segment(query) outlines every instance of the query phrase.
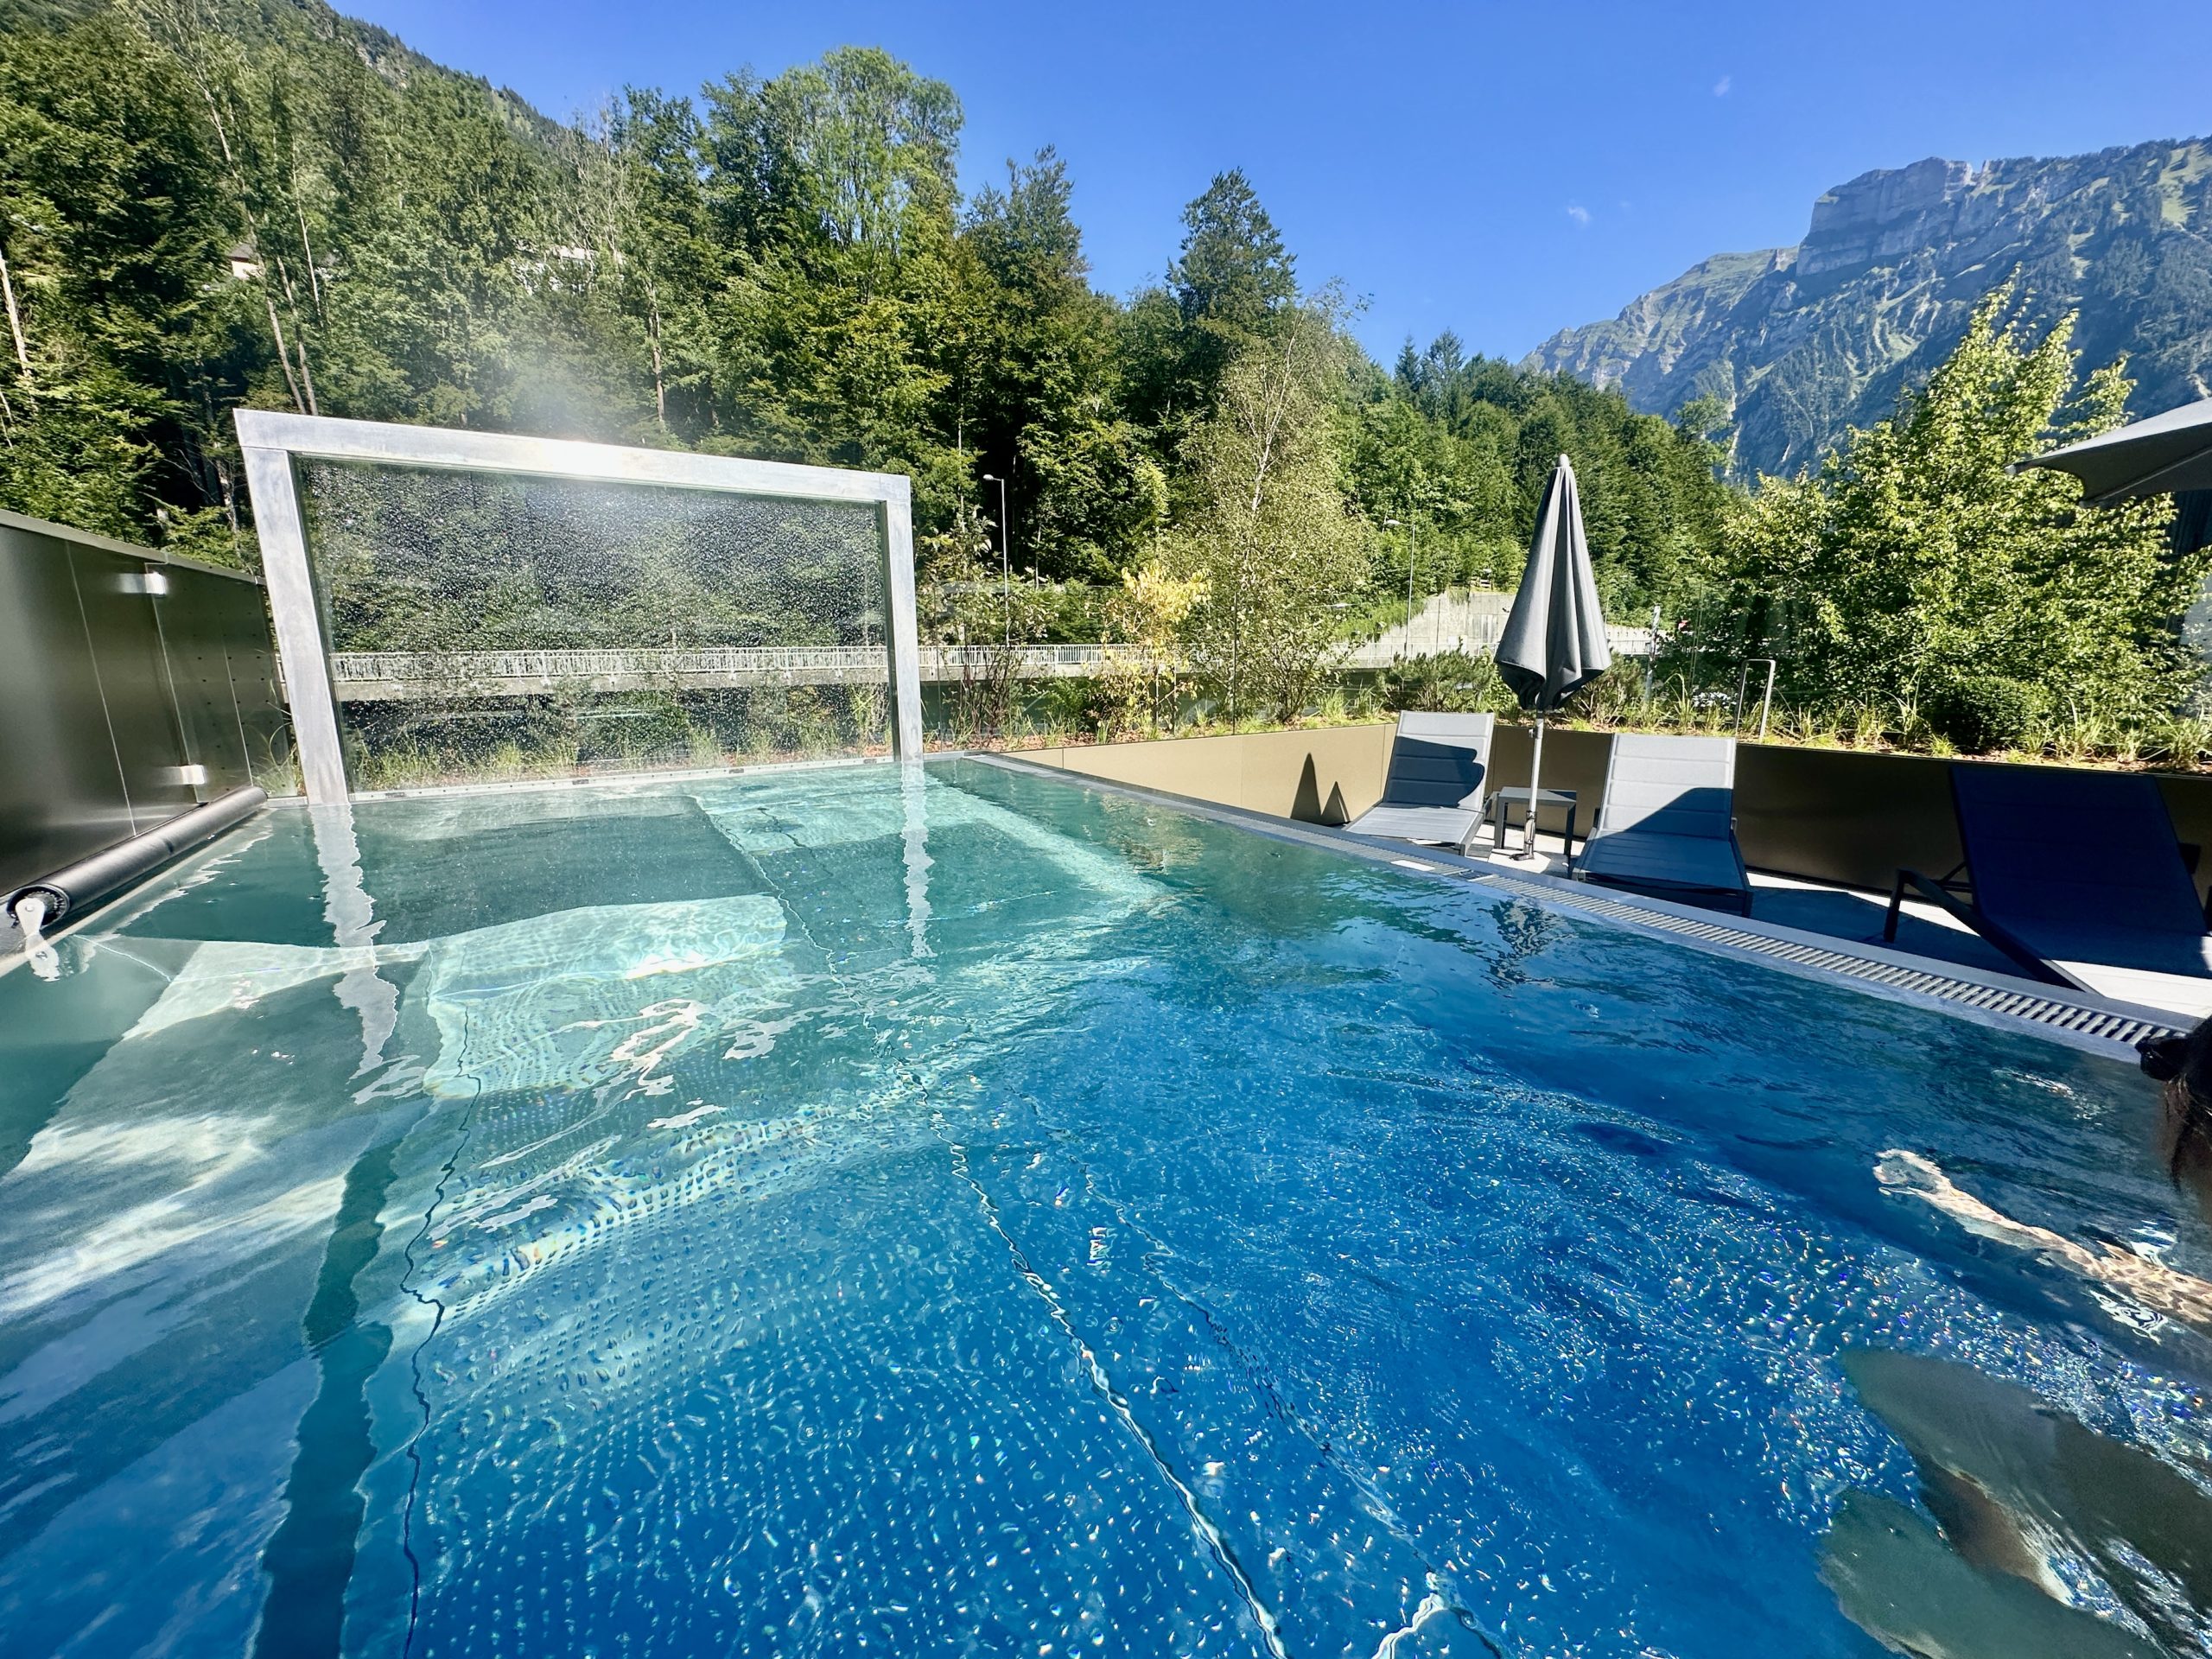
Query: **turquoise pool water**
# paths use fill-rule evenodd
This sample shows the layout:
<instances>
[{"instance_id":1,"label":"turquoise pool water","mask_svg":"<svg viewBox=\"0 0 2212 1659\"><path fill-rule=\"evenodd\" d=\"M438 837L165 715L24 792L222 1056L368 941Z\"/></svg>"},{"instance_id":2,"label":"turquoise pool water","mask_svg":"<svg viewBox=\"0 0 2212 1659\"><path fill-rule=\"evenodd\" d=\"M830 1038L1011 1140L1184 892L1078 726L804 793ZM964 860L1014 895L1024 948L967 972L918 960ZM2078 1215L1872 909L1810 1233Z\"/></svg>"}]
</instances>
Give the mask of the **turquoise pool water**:
<instances>
[{"instance_id":1,"label":"turquoise pool water","mask_svg":"<svg viewBox=\"0 0 2212 1659\"><path fill-rule=\"evenodd\" d=\"M2150 1086L2109 1058L1609 928L1504 887L1465 886L968 761L906 782L891 767L272 810L176 880L63 944L64 977L0 976L0 1649L14 1655L1834 1655L2202 1651L2212 1577L2204 1389L2212 1236L2154 1158Z\"/></svg>"}]
</instances>

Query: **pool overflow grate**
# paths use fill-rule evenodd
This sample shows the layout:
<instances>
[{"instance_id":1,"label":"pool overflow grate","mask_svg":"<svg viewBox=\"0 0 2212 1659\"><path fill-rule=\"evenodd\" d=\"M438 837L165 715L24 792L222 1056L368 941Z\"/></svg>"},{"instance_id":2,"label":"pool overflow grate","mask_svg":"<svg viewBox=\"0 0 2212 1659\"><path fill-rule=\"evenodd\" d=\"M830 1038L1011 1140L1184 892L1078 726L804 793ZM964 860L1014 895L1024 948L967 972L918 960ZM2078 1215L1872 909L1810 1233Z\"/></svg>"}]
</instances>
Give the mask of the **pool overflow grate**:
<instances>
[{"instance_id":1,"label":"pool overflow grate","mask_svg":"<svg viewBox=\"0 0 2212 1659\"><path fill-rule=\"evenodd\" d=\"M2129 1046L2145 1037L2177 1032L2180 1027L2130 1015L1853 955L1846 952L1673 914L1576 888L1562 892L1551 886L1546 891L1561 903L1639 926L1681 935L1868 982L1890 986Z\"/></svg>"},{"instance_id":2,"label":"pool overflow grate","mask_svg":"<svg viewBox=\"0 0 2212 1659\"><path fill-rule=\"evenodd\" d=\"M1409 859L1373 842L1325 826L1306 824L999 755L975 753L962 758L1154 803L1286 840L1319 846L1461 882L1493 881L1530 889L1548 900L1622 923L2029 1021L2130 1048L2146 1036L2180 1033L2183 1026L1917 968L1613 898L1584 883L1500 869L1495 866L1441 854L1433 864Z\"/></svg>"}]
</instances>

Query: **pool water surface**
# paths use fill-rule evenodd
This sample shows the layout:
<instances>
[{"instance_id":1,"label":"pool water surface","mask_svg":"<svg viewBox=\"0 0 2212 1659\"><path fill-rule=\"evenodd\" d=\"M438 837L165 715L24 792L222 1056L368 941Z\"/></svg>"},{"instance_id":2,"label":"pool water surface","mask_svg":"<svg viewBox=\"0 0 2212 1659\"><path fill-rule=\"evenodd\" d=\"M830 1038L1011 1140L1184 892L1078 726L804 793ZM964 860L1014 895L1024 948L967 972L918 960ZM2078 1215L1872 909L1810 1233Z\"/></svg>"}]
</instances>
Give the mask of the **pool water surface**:
<instances>
[{"instance_id":1,"label":"pool water surface","mask_svg":"<svg viewBox=\"0 0 2212 1659\"><path fill-rule=\"evenodd\" d=\"M1510 885L1446 882L1145 802L964 761L368 802L337 812L280 805L62 945L63 977L0 976L0 1648L13 1655L1609 1655L2145 1654L2212 1650L2212 1452L2205 1421L2212 1234L2157 1160L2152 1086L2104 1055L1613 928Z\"/></svg>"}]
</instances>

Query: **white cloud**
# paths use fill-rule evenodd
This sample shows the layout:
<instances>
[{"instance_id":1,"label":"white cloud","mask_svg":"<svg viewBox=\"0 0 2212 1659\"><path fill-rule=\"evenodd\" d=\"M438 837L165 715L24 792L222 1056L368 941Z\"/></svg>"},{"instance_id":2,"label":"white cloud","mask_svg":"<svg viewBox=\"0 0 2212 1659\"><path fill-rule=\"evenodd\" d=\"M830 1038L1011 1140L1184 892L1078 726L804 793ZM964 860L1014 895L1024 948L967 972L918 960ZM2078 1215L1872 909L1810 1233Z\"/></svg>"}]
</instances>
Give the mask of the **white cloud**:
<instances>
[{"instance_id":1,"label":"white cloud","mask_svg":"<svg viewBox=\"0 0 2212 1659\"><path fill-rule=\"evenodd\" d=\"M1715 84L1713 88L1713 97L1720 98L1729 95L1732 86L1732 79L1731 75L1724 74Z\"/></svg>"},{"instance_id":2,"label":"white cloud","mask_svg":"<svg viewBox=\"0 0 2212 1659\"><path fill-rule=\"evenodd\" d=\"M1578 203L1571 203L1565 209L1566 215L1578 226L1586 227L1592 221L1590 211Z\"/></svg>"}]
</instances>

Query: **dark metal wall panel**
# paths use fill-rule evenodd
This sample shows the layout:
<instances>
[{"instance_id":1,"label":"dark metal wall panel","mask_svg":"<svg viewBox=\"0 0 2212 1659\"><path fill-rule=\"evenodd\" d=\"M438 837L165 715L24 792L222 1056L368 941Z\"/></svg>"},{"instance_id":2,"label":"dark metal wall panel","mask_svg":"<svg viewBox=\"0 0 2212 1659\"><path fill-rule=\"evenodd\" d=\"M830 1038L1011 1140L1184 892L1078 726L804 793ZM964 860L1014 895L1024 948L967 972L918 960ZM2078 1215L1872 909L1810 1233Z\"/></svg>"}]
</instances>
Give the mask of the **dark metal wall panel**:
<instances>
[{"instance_id":1,"label":"dark metal wall panel","mask_svg":"<svg viewBox=\"0 0 2212 1659\"><path fill-rule=\"evenodd\" d=\"M264 614L258 589L198 572L173 569L166 573L169 589L153 607L161 631L187 753L207 774L197 791L203 801L256 781L251 742L241 714L238 677L242 676L258 702L269 655Z\"/></svg>"},{"instance_id":2,"label":"dark metal wall panel","mask_svg":"<svg viewBox=\"0 0 2212 1659\"><path fill-rule=\"evenodd\" d=\"M0 526L0 892L134 833L67 547L58 541Z\"/></svg>"},{"instance_id":3,"label":"dark metal wall panel","mask_svg":"<svg viewBox=\"0 0 2212 1659\"><path fill-rule=\"evenodd\" d=\"M1601 799L1611 740L1609 733L1550 728L1546 732L1541 784L1547 790L1572 791L1577 794L1577 835L1586 834L1592 827ZM1499 723L1493 739L1494 781L1501 787L1525 787L1529 779L1533 725ZM1548 813L1541 823L1547 830L1555 830L1559 823ZM1517 840L1509 840L1509 846L1518 846Z\"/></svg>"},{"instance_id":4,"label":"dark metal wall panel","mask_svg":"<svg viewBox=\"0 0 2212 1659\"><path fill-rule=\"evenodd\" d=\"M149 566L103 548L75 543L68 552L135 833L143 833L198 802L185 770L192 762L185 744L155 608L159 601L146 590Z\"/></svg>"},{"instance_id":5,"label":"dark metal wall panel","mask_svg":"<svg viewBox=\"0 0 2212 1659\"><path fill-rule=\"evenodd\" d=\"M197 804L251 781L283 789L289 727L276 696L272 654L260 583L72 530L0 512L0 893L152 828Z\"/></svg>"},{"instance_id":6,"label":"dark metal wall panel","mask_svg":"<svg viewBox=\"0 0 2212 1659\"><path fill-rule=\"evenodd\" d=\"M224 636L226 665L252 781L274 795L298 793L299 785L289 715L283 701L265 594L258 587L246 590L226 608L227 630Z\"/></svg>"},{"instance_id":7,"label":"dark metal wall panel","mask_svg":"<svg viewBox=\"0 0 2212 1659\"><path fill-rule=\"evenodd\" d=\"M1938 876L1954 868L1962 858L1945 761L1925 756L1745 744L1738 752L1737 822L1747 862L1757 868L1885 893L1900 867ZM2196 873L2201 898L2212 885L2212 776L2163 773L2156 777L2180 840L2206 849ZM2050 825L2051 835L2063 840L2070 826Z\"/></svg>"},{"instance_id":8,"label":"dark metal wall panel","mask_svg":"<svg viewBox=\"0 0 2212 1659\"><path fill-rule=\"evenodd\" d=\"M2158 780L2180 840L2201 849L2195 878L2201 899L2212 893L2212 778L2199 774L2160 774Z\"/></svg>"},{"instance_id":9,"label":"dark metal wall panel","mask_svg":"<svg viewBox=\"0 0 2212 1659\"><path fill-rule=\"evenodd\" d=\"M1924 756L1743 743L1738 748L1736 819L1746 862L1754 867L1866 889L1887 890L1900 867L1940 876L1955 867L1961 856L1945 760Z\"/></svg>"},{"instance_id":10,"label":"dark metal wall panel","mask_svg":"<svg viewBox=\"0 0 2212 1659\"><path fill-rule=\"evenodd\" d=\"M1738 745L1735 797L1736 827L1746 863L1755 868L1847 886L1886 891L1900 866L1941 874L1956 865L1961 855L1944 761L1923 756L1745 743ZM1612 740L1606 732L1554 729L1547 733L1542 782L1547 788L1577 791L1580 828L1586 830L1595 823ZM1529 772L1531 727L1500 726L1495 747L1498 780L1507 786L1525 785ZM2212 813L2212 779L2202 786L2208 813ZM2184 790L2199 780L2178 779Z\"/></svg>"}]
</instances>

